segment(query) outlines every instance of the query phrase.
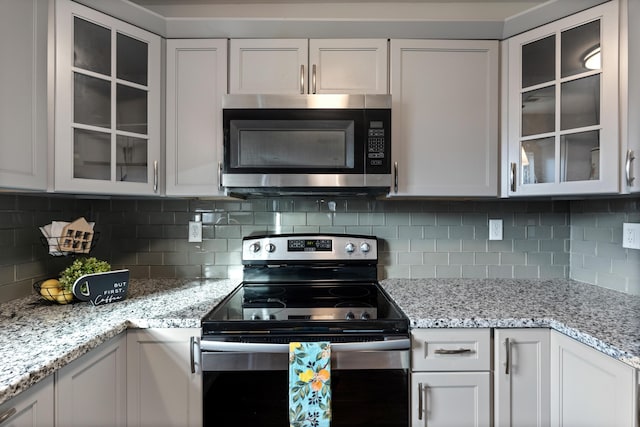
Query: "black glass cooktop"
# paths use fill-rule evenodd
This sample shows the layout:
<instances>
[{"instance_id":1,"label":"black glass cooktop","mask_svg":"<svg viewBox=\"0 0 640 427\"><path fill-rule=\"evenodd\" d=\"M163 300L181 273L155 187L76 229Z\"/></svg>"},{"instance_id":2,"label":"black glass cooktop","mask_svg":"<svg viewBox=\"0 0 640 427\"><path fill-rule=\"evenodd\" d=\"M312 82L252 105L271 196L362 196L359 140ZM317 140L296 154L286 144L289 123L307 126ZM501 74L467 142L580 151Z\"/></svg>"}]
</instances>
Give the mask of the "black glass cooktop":
<instances>
[{"instance_id":1,"label":"black glass cooktop","mask_svg":"<svg viewBox=\"0 0 640 427\"><path fill-rule=\"evenodd\" d=\"M242 284L215 308L202 319L203 335L216 334L321 334L403 333L408 331L408 319L376 282L328 283L296 283L274 284L258 283Z\"/></svg>"}]
</instances>

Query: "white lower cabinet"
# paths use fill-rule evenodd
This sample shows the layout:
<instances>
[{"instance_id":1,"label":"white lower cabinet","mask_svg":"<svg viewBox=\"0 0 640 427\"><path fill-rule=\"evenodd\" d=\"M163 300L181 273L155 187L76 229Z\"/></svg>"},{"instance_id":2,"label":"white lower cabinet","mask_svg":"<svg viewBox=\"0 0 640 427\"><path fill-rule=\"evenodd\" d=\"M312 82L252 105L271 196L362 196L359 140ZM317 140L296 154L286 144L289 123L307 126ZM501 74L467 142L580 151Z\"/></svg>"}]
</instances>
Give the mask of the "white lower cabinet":
<instances>
[{"instance_id":1,"label":"white lower cabinet","mask_svg":"<svg viewBox=\"0 0 640 427\"><path fill-rule=\"evenodd\" d=\"M549 427L549 392L550 388L549 347L549 329L494 329L494 426L499 427Z\"/></svg>"},{"instance_id":2,"label":"white lower cabinet","mask_svg":"<svg viewBox=\"0 0 640 427\"><path fill-rule=\"evenodd\" d=\"M51 375L44 379L10 400L0 405L0 426L5 427L54 427L54 376Z\"/></svg>"},{"instance_id":3,"label":"white lower cabinet","mask_svg":"<svg viewBox=\"0 0 640 427\"><path fill-rule=\"evenodd\" d=\"M126 362L126 337L124 333L114 338L62 368L56 373L55 400L55 425L68 427L109 426L126 426L126 409L127 405L126 384L127 367Z\"/></svg>"},{"instance_id":4,"label":"white lower cabinet","mask_svg":"<svg viewBox=\"0 0 640 427\"><path fill-rule=\"evenodd\" d=\"M416 329L412 331L411 418L413 427L466 426L491 426L491 382L490 378L491 358L491 342L490 329Z\"/></svg>"},{"instance_id":5,"label":"white lower cabinet","mask_svg":"<svg viewBox=\"0 0 640 427\"><path fill-rule=\"evenodd\" d=\"M551 426L566 427L635 427L638 421L636 370L633 368L558 332L551 331Z\"/></svg>"},{"instance_id":6,"label":"white lower cabinet","mask_svg":"<svg viewBox=\"0 0 640 427\"><path fill-rule=\"evenodd\" d=\"M200 328L177 328L175 329L145 329L129 330L127 336L127 401L127 422L129 427L148 426L157 426L196 427L202 425L202 377L199 362L199 351L196 338L200 337Z\"/></svg>"}]
</instances>

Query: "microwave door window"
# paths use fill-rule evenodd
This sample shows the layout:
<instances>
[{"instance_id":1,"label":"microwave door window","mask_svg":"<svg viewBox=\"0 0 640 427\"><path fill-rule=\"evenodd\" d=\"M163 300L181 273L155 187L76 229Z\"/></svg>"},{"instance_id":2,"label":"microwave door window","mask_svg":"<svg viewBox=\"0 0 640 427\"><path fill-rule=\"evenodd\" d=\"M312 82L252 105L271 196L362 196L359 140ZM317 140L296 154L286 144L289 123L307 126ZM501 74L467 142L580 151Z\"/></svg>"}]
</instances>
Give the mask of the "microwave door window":
<instances>
[{"instance_id":1,"label":"microwave door window","mask_svg":"<svg viewBox=\"0 0 640 427\"><path fill-rule=\"evenodd\" d=\"M354 168L354 122L347 120L233 120L231 124L230 159L233 169L289 169L346 170Z\"/></svg>"}]
</instances>

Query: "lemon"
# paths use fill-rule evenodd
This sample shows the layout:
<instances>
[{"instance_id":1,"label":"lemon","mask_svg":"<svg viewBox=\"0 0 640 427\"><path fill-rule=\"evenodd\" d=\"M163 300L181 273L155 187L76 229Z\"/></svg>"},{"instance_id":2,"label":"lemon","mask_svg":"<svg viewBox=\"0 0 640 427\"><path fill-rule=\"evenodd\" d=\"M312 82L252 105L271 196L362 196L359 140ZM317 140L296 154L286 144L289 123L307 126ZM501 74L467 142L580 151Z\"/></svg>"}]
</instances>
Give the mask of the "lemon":
<instances>
[{"instance_id":1,"label":"lemon","mask_svg":"<svg viewBox=\"0 0 640 427\"><path fill-rule=\"evenodd\" d=\"M74 297L72 292L65 290L61 289L59 293L56 295L55 300L60 304L66 304L72 301Z\"/></svg>"},{"instance_id":2,"label":"lemon","mask_svg":"<svg viewBox=\"0 0 640 427\"><path fill-rule=\"evenodd\" d=\"M45 281L40 285L40 293L42 297L50 301L56 301L57 296L59 295L61 291L60 282L56 279L49 279Z\"/></svg>"}]
</instances>

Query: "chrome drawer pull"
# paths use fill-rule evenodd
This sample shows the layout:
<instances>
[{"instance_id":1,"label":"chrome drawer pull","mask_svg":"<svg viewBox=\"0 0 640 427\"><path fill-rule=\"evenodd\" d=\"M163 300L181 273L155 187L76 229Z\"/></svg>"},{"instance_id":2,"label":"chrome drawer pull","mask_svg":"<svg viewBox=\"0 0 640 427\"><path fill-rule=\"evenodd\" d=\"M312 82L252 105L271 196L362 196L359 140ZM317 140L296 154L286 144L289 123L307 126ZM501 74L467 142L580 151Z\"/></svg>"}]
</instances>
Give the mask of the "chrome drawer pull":
<instances>
[{"instance_id":1,"label":"chrome drawer pull","mask_svg":"<svg viewBox=\"0 0 640 427\"><path fill-rule=\"evenodd\" d=\"M456 354L460 354L471 353L472 351L471 349L465 348L460 348L458 349L437 349L433 352L436 354L449 355Z\"/></svg>"},{"instance_id":2,"label":"chrome drawer pull","mask_svg":"<svg viewBox=\"0 0 640 427\"><path fill-rule=\"evenodd\" d=\"M17 413L17 411L15 407L14 407L1 414L0 415L0 423L2 423L8 419L12 416Z\"/></svg>"},{"instance_id":3,"label":"chrome drawer pull","mask_svg":"<svg viewBox=\"0 0 640 427\"><path fill-rule=\"evenodd\" d=\"M424 400L423 392L424 388L423 387L423 383L419 383L418 386L418 400L419 398L418 407L418 419L421 420L423 419L423 398Z\"/></svg>"}]
</instances>

